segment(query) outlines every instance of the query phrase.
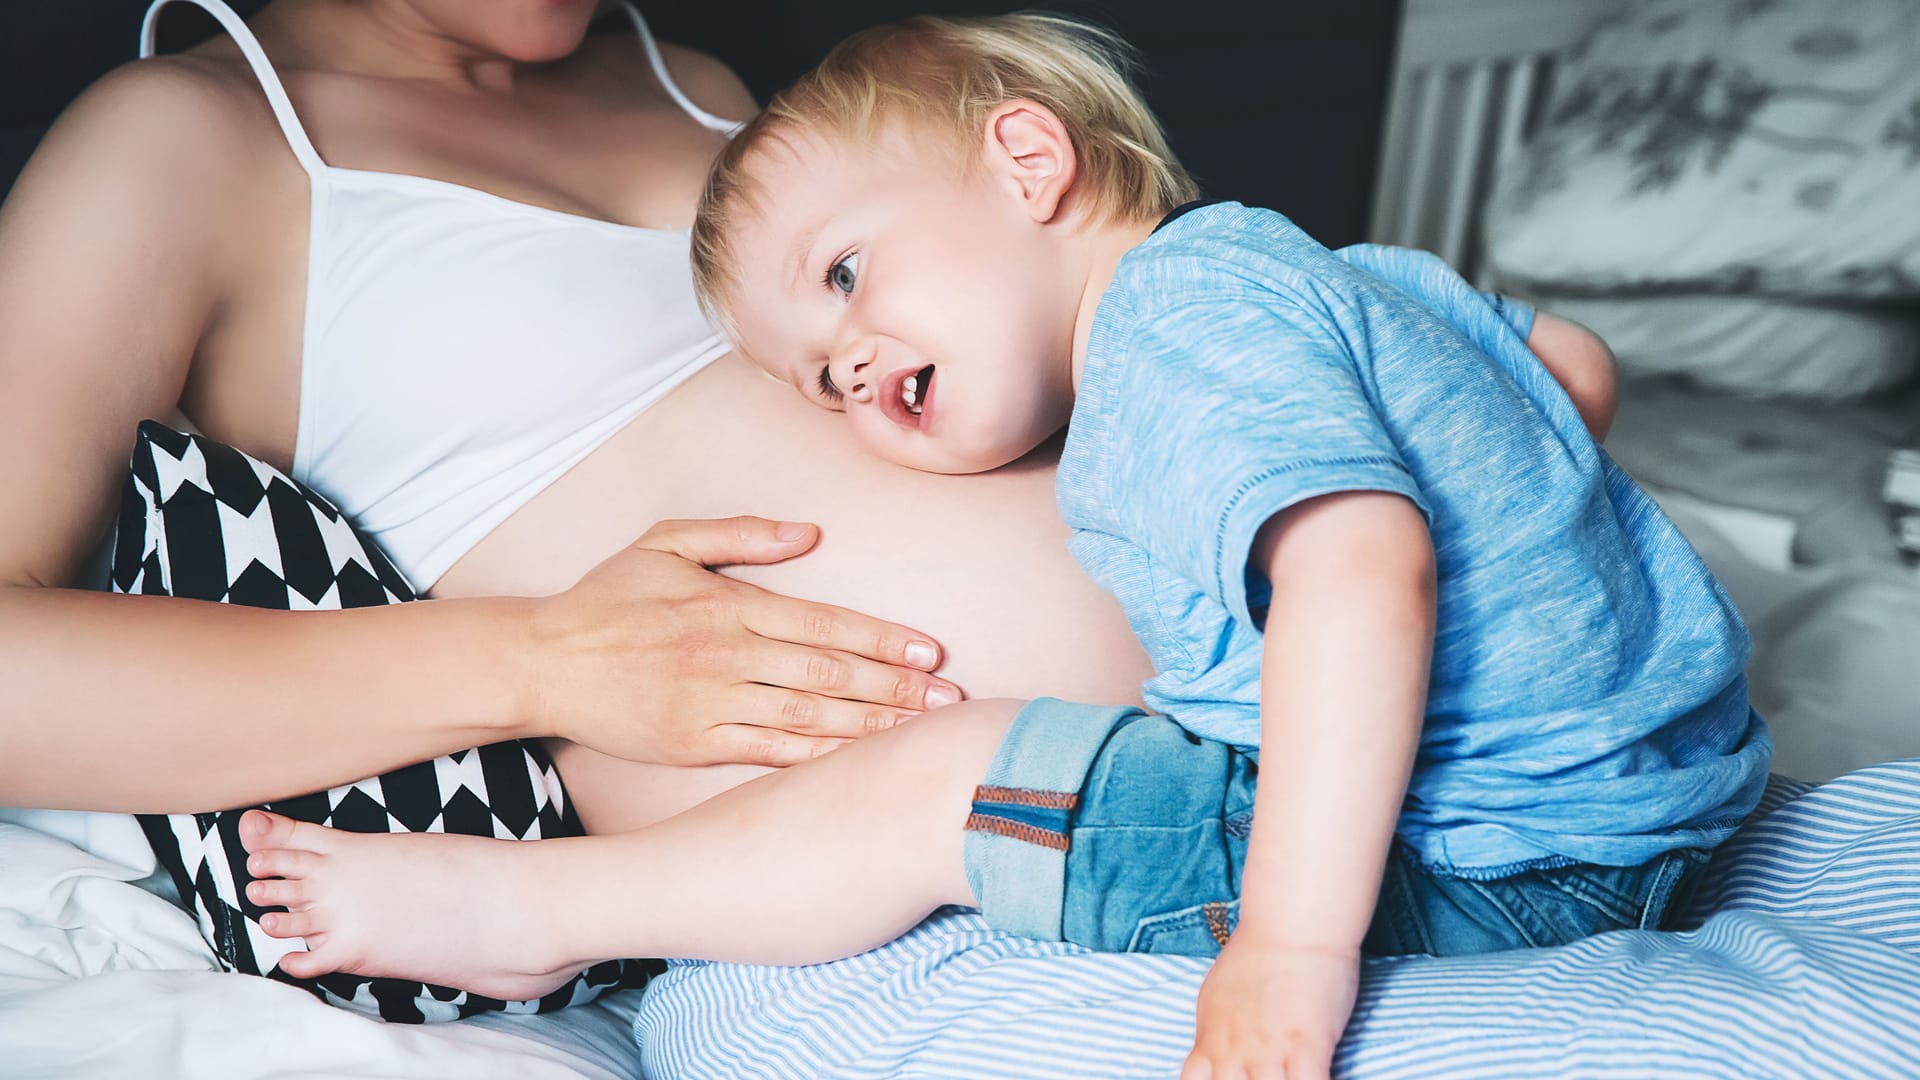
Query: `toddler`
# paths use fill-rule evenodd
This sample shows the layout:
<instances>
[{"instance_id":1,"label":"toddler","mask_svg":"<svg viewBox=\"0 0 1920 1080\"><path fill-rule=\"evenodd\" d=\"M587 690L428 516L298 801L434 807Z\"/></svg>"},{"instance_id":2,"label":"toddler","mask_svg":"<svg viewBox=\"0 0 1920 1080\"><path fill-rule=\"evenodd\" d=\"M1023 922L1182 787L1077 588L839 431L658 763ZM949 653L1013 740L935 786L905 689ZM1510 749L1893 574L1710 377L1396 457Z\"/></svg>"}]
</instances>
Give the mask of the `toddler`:
<instances>
[{"instance_id":1,"label":"toddler","mask_svg":"<svg viewBox=\"0 0 1920 1080\"><path fill-rule=\"evenodd\" d=\"M1198 1003L1195 1074L1323 1074L1353 1004L1360 954L1454 954L1563 943L1609 928L1656 927L1761 794L1771 742L1746 697L1747 634L1728 600L1679 533L1595 444L1569 391L1598 432L1611 405L1596 341L1526 306L1476 292L1434 256L1377 246L1329 252L1279 214L1230 203L1199 204L1108 35L1065 19L1018 15L968 20L921 18L854 37L744 129L715 165L694 231L695 282L704 302L750 359L821 407L841 411L871 452L916 469L969 473L1011 463L1066 426L1057 497L1081 564L1120 600L1157 669L1144 697L1156 714L1043 700L1025 706L1001 744L966 825L966 875L987 918L1008 930L1108 949L1219 953ZM1563 370L1564 393L1528 343Z\"/></svg>"}]
</instances>

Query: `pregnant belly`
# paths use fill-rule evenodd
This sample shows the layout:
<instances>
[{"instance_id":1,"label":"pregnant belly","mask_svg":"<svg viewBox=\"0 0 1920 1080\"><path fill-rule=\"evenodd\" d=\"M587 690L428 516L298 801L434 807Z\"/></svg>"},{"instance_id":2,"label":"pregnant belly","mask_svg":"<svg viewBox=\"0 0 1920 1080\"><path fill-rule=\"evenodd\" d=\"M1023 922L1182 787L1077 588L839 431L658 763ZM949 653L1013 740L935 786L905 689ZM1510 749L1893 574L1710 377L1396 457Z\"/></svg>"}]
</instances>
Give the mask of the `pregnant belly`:
<instances>
[{"instance_id":1,"label":"pregnant belly","mask_svg":"<svg viewBox=\"0 0 1920 1080\"><path fill-rule=\"evenodd\" d=\"M734 575L783 593L837 604L901 622L937 637L948 649L947 674L974 696L1057 696L1097 702L1134 702L1150 670L1116 603L1084 577L1066 549L1053 501L1051 458L1037 457L985 476L949 477L913 472L860 454L835 415L808 406L790 391L732 356L716 362L626 428L488 536L440 580L435 595L541 595L559 591L660 519L754 515L816 522L823 540L813 553L780 565L731 569Z\"/></svg>"}]
</instances>

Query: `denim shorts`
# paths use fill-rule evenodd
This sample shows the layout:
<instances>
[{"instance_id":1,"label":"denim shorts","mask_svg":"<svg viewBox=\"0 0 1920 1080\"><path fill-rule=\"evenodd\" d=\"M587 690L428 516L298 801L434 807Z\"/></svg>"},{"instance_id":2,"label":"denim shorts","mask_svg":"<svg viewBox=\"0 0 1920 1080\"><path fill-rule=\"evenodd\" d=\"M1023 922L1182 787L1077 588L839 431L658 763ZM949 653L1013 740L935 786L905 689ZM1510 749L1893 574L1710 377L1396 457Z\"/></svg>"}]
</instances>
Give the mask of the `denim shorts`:
<instances>
[{"instance_id":1,"label":"denim shorts","mask_svg":"<svg viewBox=\"0 0 1920 1080\"><path fill-rule=\"evenodd\" d=\"M1237 925L1242 870L1252 825L1258 754L1196 736L1170 720L1129 707L1096 707L1040 698L1021 709L975 794L964 843L967 876L986 919L1000 929L1040 939L1067 940L1099 950L1215 955ZM1632 868L1576 864L1528 869L1489 881L1456 876L1422 865L1410 847L1396 840L1386 865L1380 898L1362 950L1373 955L1455 955L1564 944L1607 930L1660 927L1667 914L1681 909L1709 854L1684 847Z\"/></svg>"}]
</instances>

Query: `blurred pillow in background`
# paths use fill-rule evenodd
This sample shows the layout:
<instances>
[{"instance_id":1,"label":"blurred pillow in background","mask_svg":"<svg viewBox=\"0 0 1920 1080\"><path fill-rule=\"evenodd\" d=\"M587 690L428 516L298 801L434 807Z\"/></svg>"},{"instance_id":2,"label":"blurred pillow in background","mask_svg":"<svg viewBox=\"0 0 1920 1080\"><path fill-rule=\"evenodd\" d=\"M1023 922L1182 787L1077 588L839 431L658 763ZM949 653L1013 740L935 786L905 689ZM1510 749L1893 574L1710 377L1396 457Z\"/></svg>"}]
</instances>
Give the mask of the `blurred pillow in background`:
<instances>
[{"instance_id":1,"label":"blurred pillow in background","mask_svg":"<svg viewBox=\"0 0 1920 1080\"><path fill-rule=\"evenodd\" d=\"M1497 178L1486 221L1487 256L1503 285L1539 292L1613 293L1677 288L1820 299L1866 300L1920 296L1920 4L1910 0L1654 0L1601 27L1587 42L1566 53L1527 149Z\"/></svg>"},{"instance_id":2,"label":"blurred pillow in background","mask_svg":"<svg viewBox=\"0 0 1920 1080\"><path fill-rule=\"evenodd\" d=\"M1535 296L1541 306L1589 327L1607 341L1626 375L1681 376L1701 387L1753 396L1810 398L1831 401L1850 401L1902 385L1920 368L1920 309L1824 305L1749 296L1685 293L1626 297Z\"/></svg>"}]
</instances>

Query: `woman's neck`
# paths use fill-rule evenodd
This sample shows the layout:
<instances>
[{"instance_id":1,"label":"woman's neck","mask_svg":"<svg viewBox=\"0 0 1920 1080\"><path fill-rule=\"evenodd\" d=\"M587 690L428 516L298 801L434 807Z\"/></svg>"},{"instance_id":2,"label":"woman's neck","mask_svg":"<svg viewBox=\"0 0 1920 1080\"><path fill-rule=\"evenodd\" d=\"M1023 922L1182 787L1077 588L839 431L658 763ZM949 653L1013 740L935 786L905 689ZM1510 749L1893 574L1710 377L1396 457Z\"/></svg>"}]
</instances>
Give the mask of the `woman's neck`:
<instances>
[{"instance_id":1,"label":"woman's neck","mask_svg":"<svg viewBox=\"0 0 1920 1080\"><path fill-rule=\"evenodd\" d=\"M374 78L420 80L470 92L512 94L517 77L526 65L456 38L436 27L404 0L274 0L252 23L261 37L274 43L275 63Z\"/></svg>"}]
</instances>

